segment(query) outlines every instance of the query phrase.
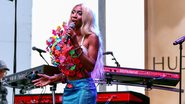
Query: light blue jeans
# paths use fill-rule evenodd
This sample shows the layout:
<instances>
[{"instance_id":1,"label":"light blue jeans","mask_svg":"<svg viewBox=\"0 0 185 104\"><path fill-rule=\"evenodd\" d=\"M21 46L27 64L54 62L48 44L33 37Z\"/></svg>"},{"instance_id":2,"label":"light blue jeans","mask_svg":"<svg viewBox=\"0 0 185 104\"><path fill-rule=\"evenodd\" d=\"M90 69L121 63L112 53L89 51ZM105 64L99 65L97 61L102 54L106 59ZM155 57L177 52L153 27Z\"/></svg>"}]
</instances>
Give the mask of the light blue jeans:
<instances>
[{"instance_id":1,"label":"light blue jeans","mask_svg":"<svg viewBox=\"0 0 185 104\"><path fill-rule=\"evenodd\" d=\"M62 98L62 104L96 104L97 91L96 88L95 84L92 78L87 78L83 79L75 80L71 81L67 81L66 87L64 88L64 92Z\"/></svg>"}]
</instances>

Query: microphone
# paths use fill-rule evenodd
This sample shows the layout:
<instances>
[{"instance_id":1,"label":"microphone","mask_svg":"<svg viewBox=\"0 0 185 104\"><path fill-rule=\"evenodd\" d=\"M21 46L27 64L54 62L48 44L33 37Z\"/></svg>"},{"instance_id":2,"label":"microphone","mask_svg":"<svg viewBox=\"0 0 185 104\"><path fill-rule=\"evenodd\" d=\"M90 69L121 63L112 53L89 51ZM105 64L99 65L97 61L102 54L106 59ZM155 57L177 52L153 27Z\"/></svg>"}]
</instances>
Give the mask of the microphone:
<instances>
[{"instance_id":1,"label":"microphone","mask_svg":"<svg viewBox=\"0 0 185 104\"><path fill-rule=\"evenodd\" d=\"M103 55L109 55L109 54L113 55L113 52L109 52L111 51L107 52L104 52Z\"/></svg>"},{"instance_id":2,"label":"microphone","mask_svg":"<svg viewBox=\"0 0 185 104\"><path fill-rule=\"evenodd\" d=\"M76 23L72 22L70 23L68 28L74 29L75 28L75 24ZM66 41L65 39L64 43L67 44L68 40L71 38L69 34L66 34Z\"/></svg>"},{"instance_id":3,"label":"microphone","mask_svg":"<svg viewBox=\"0 0 185 104\"><path fill-rule=\"evenodd\" d=\"M182 37L176 40L173 44L174 45L180 44L184 42L185 40L185 36L182 36Z\"/></svg>"},{"instance_id":4,"label":"microphone","mask_svg":"<svg viewBox=\"0 0 185 104\"><path fill-rule=\"evenodd\" d=\"M45 62L49 65L49 64L42 55L41 53L46 53L46 51L35 47L32 47L32 50L35 50L40 53L38 54L43 58Z\"/></svg>"},{"instance_id":5,"label":"microphone","mask_svg":"<svg viewBox=\"0 0 185 104\"><path fill-rule=\"evenodd\" d=\"M39 52L40 53L46 53L46 51L38 48L36 47L32 47L32 50L35 50Z\"/></svg>"}]
</instances>

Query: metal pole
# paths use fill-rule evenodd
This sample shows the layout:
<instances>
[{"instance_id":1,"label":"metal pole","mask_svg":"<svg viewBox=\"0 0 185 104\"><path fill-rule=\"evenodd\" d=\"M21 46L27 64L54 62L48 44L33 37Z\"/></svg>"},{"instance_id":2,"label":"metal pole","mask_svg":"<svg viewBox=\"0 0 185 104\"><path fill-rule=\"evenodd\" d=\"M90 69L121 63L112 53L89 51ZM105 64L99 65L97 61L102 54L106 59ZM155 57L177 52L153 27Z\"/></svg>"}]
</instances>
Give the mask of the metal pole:
<instances>
[{"instance_id":1,"label":"metal pole","mask_svg":"<svg viewBox=\"0 0 185 104\"><path fill-rule=\"evenodd\" d=\"M55 104L55 94L56 86L56 82L55 85L54 83L50 89L52 92L52 101L53 103L51 104Z\"/></svg>"},{"instance_id":2,"label":"metal pole","mask_svg":"<svg viewBox=\"0 0 185 104\"><path fill-rule=\"evenodd\" d=\"M181 100L182 92L181 93L182 87L182 43L179 44L180 56L180 69L179 73L180 71L180 76L179 89L180 89L179 94L179 104L181 104Z\"/></svg>"},{"instance_id":3,"label":"metal pole","mask_svg":"<svg viewBox=\"0 0 185 104\"><path fill-rule=\"evenodd\" d=\"M15 17L14 24L14 53L13 66L13 73L16 73L16 65L17 61L16 63L17 59L17 55L16 57L17 51L17 0L14 0L15 10L15 15L14 19ZM14 102L15 88L13 88L13 100L12 101Z\"/></svg>"}]
</instances>

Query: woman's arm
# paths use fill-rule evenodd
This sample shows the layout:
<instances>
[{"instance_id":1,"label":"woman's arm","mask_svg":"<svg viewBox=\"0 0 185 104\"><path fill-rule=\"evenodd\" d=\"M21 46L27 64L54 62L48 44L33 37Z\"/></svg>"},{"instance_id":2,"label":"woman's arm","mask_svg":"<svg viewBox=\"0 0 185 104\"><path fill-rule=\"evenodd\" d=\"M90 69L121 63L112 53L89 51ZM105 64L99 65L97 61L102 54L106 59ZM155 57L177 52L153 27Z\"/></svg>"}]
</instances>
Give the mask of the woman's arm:
<instances>
[{"instance_id":1,"label":"woman's arm","mask_svg":"<svg viewBox=\"0 0 185 104\"><path fill-rule=\"evenodd\" d=\"M33 82L35 86L41 86L39 87L45 86L49 84L51 84L57 82L62 82L62 81L65 77L62 73L61 74L57 74L53 76L49 76L45 74L38 74L39 77L41 77L37 79L32 81Z\"/></svg>"},{"instance_id":2,"label":"woman's arm","mask_svg":"<svg viewBox=\"0 0 185 104\"><path fill-rule=\"evenodd\" d=\"M99 41L98 36L94 35L96 34L93 34L89 35L87 39L88 39L88 52L86 56L83 52L79 57L79 59L80 59L82 64L83 64L87 71L88 69L89 72L93 71L96 61L98 55L99 45Z\"/></svg>"}]
</instances>

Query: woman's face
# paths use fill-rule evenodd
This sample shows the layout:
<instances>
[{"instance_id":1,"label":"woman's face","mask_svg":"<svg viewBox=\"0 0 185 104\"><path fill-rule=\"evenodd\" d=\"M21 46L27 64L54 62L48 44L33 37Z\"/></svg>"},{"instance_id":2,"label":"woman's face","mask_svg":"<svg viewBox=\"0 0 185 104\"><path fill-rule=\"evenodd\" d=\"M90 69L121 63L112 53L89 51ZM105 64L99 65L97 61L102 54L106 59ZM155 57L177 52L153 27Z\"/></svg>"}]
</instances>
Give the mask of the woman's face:
<instances>
[{"instance_id":1,"label":"woman's face","mask_svg":"<svg viewBox=\"0 0 185 104\"><path fill-rule=\"evenodd\" d=\"M70 18L70 22L74 22L77 29L78 28L82 25L82 9L81 5L78 5L74 7L71 13Z\"/></svg>"}]
</instances>

